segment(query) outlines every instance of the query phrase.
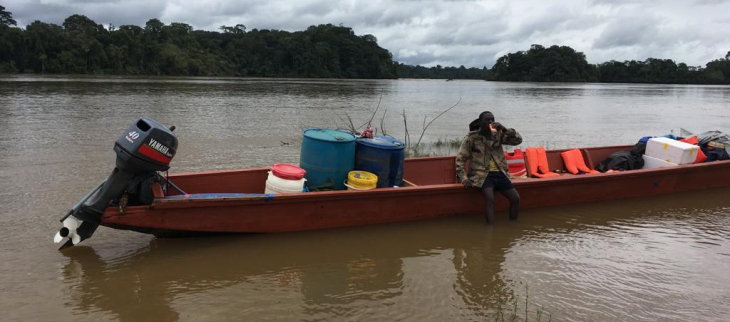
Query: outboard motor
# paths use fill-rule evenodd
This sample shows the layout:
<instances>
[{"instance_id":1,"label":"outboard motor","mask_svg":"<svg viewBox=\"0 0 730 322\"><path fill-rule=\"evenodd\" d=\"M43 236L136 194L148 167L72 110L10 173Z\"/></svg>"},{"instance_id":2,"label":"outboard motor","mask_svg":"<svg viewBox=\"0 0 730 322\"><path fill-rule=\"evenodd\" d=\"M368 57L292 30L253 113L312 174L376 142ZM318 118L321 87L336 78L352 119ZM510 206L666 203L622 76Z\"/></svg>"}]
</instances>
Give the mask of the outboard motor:
<instances>
[{"instance_id":1,"label":"outboard motor","mask_svg":"<svg viewBox=\"0 0 730 322\"><path fill-rule=\"evenodd\" d=\"M65 216L61 220L63 226L53 239L55 243L61 242L65 237L69 239L60 249L69 247L91 237L100 224L102 215L106 208L111 204L118 203L123 194L131 188L138 186L141 181L158 177L157 171L165 171L169 169L169 164L177 149L178 141L173 133L174 127L169 128L152 119L142 118L137 121L115 142L114 149L116 156L116 166L106 181L101 184L90 192Z\"/></svg>"}]
</instances>

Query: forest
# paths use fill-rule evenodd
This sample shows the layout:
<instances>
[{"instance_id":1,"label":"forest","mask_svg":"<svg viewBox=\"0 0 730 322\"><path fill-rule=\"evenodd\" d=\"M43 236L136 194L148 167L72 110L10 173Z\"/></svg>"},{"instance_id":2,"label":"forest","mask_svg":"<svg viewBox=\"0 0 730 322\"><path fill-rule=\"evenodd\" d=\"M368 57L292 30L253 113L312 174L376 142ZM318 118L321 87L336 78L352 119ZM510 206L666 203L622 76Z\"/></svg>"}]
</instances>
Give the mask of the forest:
<instances>
[{"instance_id":1,"label":"forest","mask_svg":"<svg viewBox=\"0 0 730 322\"><path fill-rule=\"evenodd\" d=\"M273 30L249 30L242 24L220 27L220 32L194 30L189 24L174 22L167 25L156 19L150 19L143 27L131 25L111 26L107 29L84 15L73 15L65 19L62 26L36 21L23 28L17 28L10 12L0 5L0 72L25 72L77 74L117 74L140 75L276 77L389 79L397 77L397 66L389 51L378 46L376 37L369 35L357 36L351 28L329 24L311 26L304 31L292 32Z\"/></svg>"},{"instance_id":2,"label":"forest","mask_svg":"<svg viewBox=\"0 0 730 322\"><path fill-rule=\"evenodd\" d=\"M105 27L85 16L76 14L69 17L60 25L35 21L24 28L18 27L10 12L0 5L0 73L117 74L132 75L204 76L391 79L400 78L455 79L530 82L674 83L679 84L730 84L730 52L724 57L709 62L704 66L691 66L668 59L649 58L643 61L610 61L595 65L588 63L584 54L566 46L550 46L532 45L529 50L510 53L499 58L492 68L444 67L440 65L433 67L413 66L394 61L391 53L378 45L376 36L370 35L357 36L350 27L323 24L294 32L263 29L247 29L246 25L220 26L219 31L194 30L189 24L176 22L165 24L157 19L149 19L144 26L127 25Z\"/></svg>"},{"instance_id":3,"label":"forest","mask_svg":"<svg viewBox=\"0 0 730 322\"><path fill-rule=\"evenodd\" d=\"M587 63L585 55L566 46L553 46L546 48L540 45L532 45L529 50L512 53L500 57L492 68L488 80L501 81L554 82L590 82L613 83L649 83L694 84L730 84L730 51L725 57L708 62L704 68L699 66L689 66L684 63L676 63L670 59L649 58L643 61L611 61L595 65Z\"/></svg>"},{"instance_id":4,"label":"forest","mask_svg":"<svg viewBox=\"0 0 730 322\"><path fill-rule=\"evenodd\" d=\"M440 65L432 67L414 66L401 63L398 63L398 74L399 78L441 79L469 79L484 80L488 78L490 70L485 67L481 68L467 68L462 65L459 67L444 67Z\"/></svg>"}]
</instances>

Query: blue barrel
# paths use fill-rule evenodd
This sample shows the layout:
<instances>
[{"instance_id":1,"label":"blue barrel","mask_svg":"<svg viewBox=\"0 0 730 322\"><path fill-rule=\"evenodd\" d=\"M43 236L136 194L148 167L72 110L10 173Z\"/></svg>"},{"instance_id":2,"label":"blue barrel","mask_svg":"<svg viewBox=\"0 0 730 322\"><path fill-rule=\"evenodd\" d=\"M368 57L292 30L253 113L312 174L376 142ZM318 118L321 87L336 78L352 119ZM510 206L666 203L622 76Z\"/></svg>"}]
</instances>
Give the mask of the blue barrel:
<instances>
[{"instance_id":1,"label":"blue barrel","mask_svg":"<svg viewBox=\"0 0 730 322\"><path fill-rule=\"evenodd\" d=\"M378 176L377 188L391 187L396 186L402 186L404 163L406 145L403 142L393 138L384 136L374 136L372 139L366 138L357 139L357 145L355 157L355 169L367 171L373 173Z\"/></svg>"},{"instance_id":2,"label":"blue barrel","mask_svg":"<svg viewBox=\"0 0 730 322\"><path fill-rule=\"evenodd\" d=\"M345 182L348 172L354 170L354 165L356 138L353 134L346 132L336 130L322 129L309 129L304 131L304 138L302 142L302 146L300 158L300 167L306 170L306 183L309 190L345 190L344 180Z\"/></svg>"}]
</instances>

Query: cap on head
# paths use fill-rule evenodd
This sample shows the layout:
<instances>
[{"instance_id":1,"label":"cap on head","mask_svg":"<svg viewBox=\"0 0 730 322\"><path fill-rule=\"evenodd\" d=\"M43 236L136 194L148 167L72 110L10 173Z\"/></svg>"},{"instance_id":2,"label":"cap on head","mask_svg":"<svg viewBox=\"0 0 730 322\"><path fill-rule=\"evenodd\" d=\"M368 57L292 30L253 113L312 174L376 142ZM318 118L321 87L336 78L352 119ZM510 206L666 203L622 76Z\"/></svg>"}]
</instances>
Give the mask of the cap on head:
<instances>
[{"instance_id":1,"label":"cap on head","mask_svg":"<svg viewBox=\"0 0 730 322\"><path fill-rule=\"evenodd\" d=\"M492 123L495 119L494 114L489 111L485 111L481 113L479 117L480 121L482 119L488 119L492 121Z\"/></svg>"}]
</instances>

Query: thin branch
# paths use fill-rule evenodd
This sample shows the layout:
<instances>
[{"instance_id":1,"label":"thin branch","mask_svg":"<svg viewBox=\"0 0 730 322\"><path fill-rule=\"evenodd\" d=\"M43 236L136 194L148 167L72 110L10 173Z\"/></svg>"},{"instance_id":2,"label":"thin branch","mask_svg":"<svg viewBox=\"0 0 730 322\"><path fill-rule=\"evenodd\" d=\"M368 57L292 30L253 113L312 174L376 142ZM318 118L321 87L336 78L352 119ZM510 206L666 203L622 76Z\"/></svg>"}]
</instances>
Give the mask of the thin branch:
<instances>
[{"instance_id":1,"label":"thin branch","mask_svg":"<svg viewBox=\"0 0 730 322\"><path fill-rule=\"evenodd\" d=\"M344 118L340 115L339 114L337 115L341 122L344 123L344 127L348 130L355 134L357 134L357 131L355 127L354 126L352 119L347 112L345 115L347 119Z\"/></svg>"},{"instance_id":2,"label":"thin branch","mask_svg":"<svg viewBox=\"0 0 730 322\"><path fill-rule=\"evenodd\" d=\"M354 128L354 125L352 119L349 115L350 114L346 114L349 124L350 128L354 134L358 134L357 129Z\"/></svg>"},{"instance_id":3,"label":"thin branch","mask_svg":"<svg viewBox=\"0 0 730 322\"><path fill-rule=\"evenodd\" d=\"M529 316L528 308L529 293L529 289L527 284L525 284L525 288L526 292L525 297L525 321L527 321Z\"/></svg>"},{"instance_id":4,"label":"thin branch","mask_svg":"<svg viewBox=\"0 0 730 322\"><path fill-rule=\"evenodd\" d=\"M375 116L377 112L378 111L382 100L383 91L381 88L381 91L379 101L377 106L376 109L368 122L360 126L359 128L361 128L366 125L370 127L371 123Z\"/></svg>"},{"instance_id":5,"label":"thin branch","mask_svg":"<svg viewBox=\"0 0 730 322\"><path fill-rule=\"evenodd\" d=\"M410 136L408 130L407 123L407 119L405 109L404 109L402 113L403 121L404 122L405 134L404 140L406 144L406 146L410 148Z\"/></svg>"},{"instance_id":6,"label":"thin branch","mask_svg":"<svg viewBox=\"0 0 730 322\"><path fill-rule=\"evenodd\" d=\"M377 111L378 111L382 101L383 92L382 88L381 91L378 104L375 111L371 117L371 118L368 122L368 124L369 126L377 113Z\"/></svg>"},{"instance_id":7,"label":"thin branch","mask_svg":"<svg viewBox=\"0 0 730 322\"><path fill-rule=\"evenodd\" d=\"M452 106L442 112L438 115L432 120L425 125L417 143L416 144L417 147L420 143L428 127L437 119L449 111L454 108L460 103L461 99L460 97L459 100ZM424 124L425 122L425 117L424 119Z\"/></svg>"},{"instance_id":8,"label":"thin branch","mask_svg":"<svg viewBox=\"0 0 730 322\"><path fill-rule=\"evenodd\" d=\"M381 117L380 124L380 129L382 133L383 136L385 136L387 135L384 124L384 120L387 114L388 108L386 105L383 116Z\"/></svg>"}]
</instances>

